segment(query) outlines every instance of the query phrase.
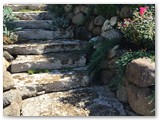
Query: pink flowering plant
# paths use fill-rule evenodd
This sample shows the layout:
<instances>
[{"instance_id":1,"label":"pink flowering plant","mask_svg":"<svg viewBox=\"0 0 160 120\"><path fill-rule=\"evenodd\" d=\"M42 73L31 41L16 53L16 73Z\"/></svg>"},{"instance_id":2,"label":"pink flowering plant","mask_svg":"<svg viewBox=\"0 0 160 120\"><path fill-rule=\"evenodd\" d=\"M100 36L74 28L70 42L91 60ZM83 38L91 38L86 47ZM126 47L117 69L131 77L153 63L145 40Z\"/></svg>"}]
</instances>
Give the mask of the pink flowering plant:
<instances>
[{"instance_id":1,"label":"pink flowering plant","mask_svg":"<svg viewBox=\"0 0 160 120\"><path fill-rule=\"evenodd\" d=\"M127 39L132 43L137 44L135 45L148 44L153 44L154 46L155 38L155 10L154 6L149 7L151 8L147 7L140 7L133 12L133 17L131 18L124 19L124 21L118 23L118 27Z\"/></svg>"}]
</instances>

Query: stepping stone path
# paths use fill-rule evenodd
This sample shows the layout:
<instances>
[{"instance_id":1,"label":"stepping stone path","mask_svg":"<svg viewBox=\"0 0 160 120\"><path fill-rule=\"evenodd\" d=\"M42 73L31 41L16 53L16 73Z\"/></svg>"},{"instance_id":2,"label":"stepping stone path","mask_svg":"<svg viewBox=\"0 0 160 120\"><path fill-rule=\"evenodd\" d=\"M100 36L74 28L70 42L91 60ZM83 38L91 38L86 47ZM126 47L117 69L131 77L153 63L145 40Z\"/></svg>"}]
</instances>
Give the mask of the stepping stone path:
<instances>
[{"instance_id":1,"label":"stepping stone path","mask_svg":"<svg viewBox=\"0 0 160 120\"><path fill-rule=\"evenodd\" d=\"M123 107L122 103L119 102L111 91L105 86L91 86L90 83L91 81L87 73L86 59L86 55L80 52L85 46L87 42L85 41L76 40L72 39L68 31L63 31L63 34L59 31L52 31L51 26L54 18L54 14L49 12L45 11L46 5L7 5L13 9L14 13L19 19L19 20L14 21L17 27L23 28L15 33L18 35L19 42L15 44L9 45L4 45L3 49L16 57L11 63L11 71L14 81L16 89L20 92L21 97L23 98L21 110L21 116L104 116L127 115ZM27 71L32 70L43 70L48 70L48 72L44 73L29 74ZM27 9L32 10L29 12L19 12L23 9Z\"/></svg>"}]
</instances>

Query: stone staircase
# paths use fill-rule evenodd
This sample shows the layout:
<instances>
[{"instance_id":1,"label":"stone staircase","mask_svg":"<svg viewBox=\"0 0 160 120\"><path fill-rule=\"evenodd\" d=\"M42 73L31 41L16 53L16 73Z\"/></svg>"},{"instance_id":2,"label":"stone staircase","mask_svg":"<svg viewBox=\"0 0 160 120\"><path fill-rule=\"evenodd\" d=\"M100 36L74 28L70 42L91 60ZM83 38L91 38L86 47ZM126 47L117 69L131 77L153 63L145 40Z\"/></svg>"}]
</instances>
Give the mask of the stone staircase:
<instances>
[{"instance_id":1,"label":"stone staircase","mask_svg":"<svg viewBox=\"0 0 160 120\"><path fill-rule=\"evenodd\" d=\"M16 57L11 64L10 71L12 74L14 80L15 86L20 92L23 99L21 110L21 116L78 116L101 115L103 116L108 115L126 115L122 105L109 90L106 86L90 86L90 81L86 69L86 55L80 52L85 46L87 42L78 40L74 40L71 36L70 31L52 31L51 26L54 15L46 11L39 11L41 10L45 10L46 6L44 5L7 5L13 9L14 13L19 19L19 20L14 21L17 27L21 27L22 29L16 32L19 42L15 44L9 45L4 45L3 49ZM43 69L47 70L50 72L33 74L28 74L27 71L32 70L40 70ZM26 12L20 12L21 9L29 9L34 11Z\"/></svg>"}]
</instances>

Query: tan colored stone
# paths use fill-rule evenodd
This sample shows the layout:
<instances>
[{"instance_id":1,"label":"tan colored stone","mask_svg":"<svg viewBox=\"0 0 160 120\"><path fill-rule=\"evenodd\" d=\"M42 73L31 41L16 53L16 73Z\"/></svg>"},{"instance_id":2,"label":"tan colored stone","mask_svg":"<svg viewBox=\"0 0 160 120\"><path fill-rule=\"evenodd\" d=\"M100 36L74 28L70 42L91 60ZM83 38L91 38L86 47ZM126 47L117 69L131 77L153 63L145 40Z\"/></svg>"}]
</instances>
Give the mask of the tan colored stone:
<instances>
[{"instance_id":1,"label":"tan colored stone","mask_svg":"<svg viewBox=\"0 0 160 120\"><path fill-rule=\"evenodd\" d=\"M3 63L6 69L10 66L10 64L3 56Z\"/></svg>"},{"instance_id":2,"label":"tan colored stone","mask_svg":"<svg viewBox=\"0 0 160 120\"><path fill-rule=\"evenodd\" d=\"M4 91L14 88L14 83L12 75L7 71L3 71L3 91Z\"/></svg>"},{"instance_id":3,"label":"tan colored stone","mask_svg":"<svg viewBox=\"0 0 160 120\"><path fill-rule=\"evenodd\" d=\"M6 116L20 116L20 107L18 103L16 102L12 102L11 105L10 105L7 107L3 109L3 115Z\"/></svg>"},{"instance_id":4,"label":"tan colored stone","mask_svg":"<svg viewBox=\"0 0 160 120\"><path fill-rule=\"evenodd\" d=\"M81 50L85 47L87 43L85 41L75 40L62 39L60 40L52 40L38 41L34 42L36 41L29 41L29 43L18 44L6 45L3 46L3 49L9 52L10 54L15 55L23 55L27 54L25 55L34 54L44 54L54 52L61 52L76 51Z\"/></svg>"},{"instance_id":5,"label":"tan colored stone","mask_svg":"<svg viewBox=\"0 0 160 120\"><path fill-rule=\"evenodd\" d=\"M3 107L5 107L9 105L13 102L17 102L21 107L22 99L18 90L9 90L11 91L7 91L3 93Z\"/></svg>"},{"instance_id":6,"label":"tan colored stone","mask_svg":"<svg viewBox=\"0 0 160 120\"><path fill-rule=\"evenodd\" d=\"M133 111L134 111L139 114L146 116L151 116L155 115L155 112L150 112L155 108L155 104L153 101L150 105L149 102L150 104L150 100L146 98L151 94L151 90L148 88L141 88L133 84L129 84L128 83L127 88L128 101Z\"/></svg>"},{"instance_id":7,"label":"tan colored stone","mask_svg":"<svg viewBox=\"0 0 160 120\"><path fill-rule=\"evenodd\" d=\"M84 67L86 62L86 60L85 55L80 53L81 54L75 53L49 53L51 54L39 55L20 55L12 62L11 67L11 71L12 73L26 71L30 70L45 69L58 69L67 68L80 67Z\"/></svg>"},{"instance_id":8,"label":"tan colored stone","mask_svg":"<svg viewBox=\"0 0 160 120\"><path fill-rule=\"evenodd\" d=\"M140 59L136 59L131 62L127 65L125 76L125 78L126 80L131 82L137 85L138 86L142 87L146 87L151 86L155 84L155 62L152 62L152 60L148 58L138 58Z\"/></svg>"},{"instance_id":9,"label":"tan colored stone","mask_svg":"<svg viewBox=\"0 0 160 120\"><path fill-rule=\"evenodd\" d=\"M123 105L119 102L109 90L106 86L100 86L98 87L93 87L81 88L73 90L63 92L59 92L42 95L32 98L27 99L23 101L22 110L22 116L109 116L122 115L126 115L124 108L123 110Z\"/></svg>"}]
</instances>

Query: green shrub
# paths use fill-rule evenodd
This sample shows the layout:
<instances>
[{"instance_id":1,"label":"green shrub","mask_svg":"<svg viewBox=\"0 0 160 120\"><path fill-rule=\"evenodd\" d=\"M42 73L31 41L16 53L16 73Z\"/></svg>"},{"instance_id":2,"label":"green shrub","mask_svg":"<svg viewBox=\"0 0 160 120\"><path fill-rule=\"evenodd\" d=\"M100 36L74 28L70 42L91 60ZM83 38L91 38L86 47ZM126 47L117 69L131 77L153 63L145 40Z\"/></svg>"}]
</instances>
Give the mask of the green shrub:
<instances>
[{"instance_id":1,"label":"green shrub","mask_svg":"<svg viewBox=\"0 0 160 120\"><path fill-rule=\"evenodd\" d=\"M8 7L4 7L3 10L3 42L6 44L12 43L17 40L17 34L16 36L13 32L20 29L21 28L15 28L15 24L14 26L13 22L16 18L13 14L13 13L12 9Z\"/></svg>"},{"instance_id":2,"label":"green shrub","mask_svg":"<svg viewBox=\"0 0 160 120\"><path fill-rule=\"evenodd\" d=\"M65 12L64 10L65 8L64 9L64 4L53 4L55 5L49 4L51 5L47 5L47 10L54 13L56 17L61 16L63 16Z\"/></svg>"},{"instance_id":3,"label":"green shrub","mask_svg":"<svg viewBox=\"0 0 160 120\"><path fill-rule=\"evenodd\" d=\"M90 48L95 45L98 45L97 49L94 51L91 57L91 59L88 66L88 70L89 74L95 74L96 76L96 72L97 73L101 70L103 66L102 65L104 61L105 60L107 55L108 55L108 51L120 42L117 40L104 40L106 41L93 42L89 43L91 44L87 46L91 47ZM91 50L86 50L89 51Z\"/></svg>"},{"instance_id":4,"label":"green shrub","mask_svg":"<svg viewBox=\"0 0 160 120\"><path fill-rule=\"evenodd\" d=\"M109 18L116 15L116 11L117 9L116 5L108 4L103 4L105 5L101 4L97 4L99 5L96 5L96 9L95 7L97 14L105 16L105 17Z\"/></svg>"},{"instance_id":5,"label":"green shrub","mask_svg":"<svg viewBox=\"0 0 160 120\"><path fill-rule=\"evenodd\" d=\"M52 29L51 27L52 30L65 29L69 27L69 21L63 17L58 17L54 19L52 23L52 27L51 25Z\"/></svg>"},{"instance_id":6,"label":"green shrub","mask_svg":"<svg viewBox=\"0 0 160 120\"><path fill-rule=\"evenodd\" d=\"M124 22L120 22L118 23L118 27L124 35L129 41L129 42L140 46L141 45L145 46L147 48L154 48L155 44L155 13L154 6L150 7L140 7L140 8L135 10L133 14L133 18L124 19Z\"/></svg>"},{"instance_id":7,"label":"green shrub","mask_svg":"<svg viewBox=\"0 0 160 120\"><path fill-rule=\"evenodd\" d=\"M46 69L43 70L28 70L28 74L32 74L30 75L34 74L43 73L48 73L50 71Z\"/></svg>"}]
</instances>

